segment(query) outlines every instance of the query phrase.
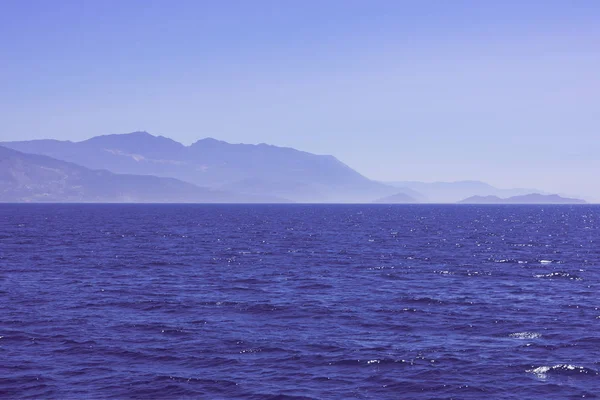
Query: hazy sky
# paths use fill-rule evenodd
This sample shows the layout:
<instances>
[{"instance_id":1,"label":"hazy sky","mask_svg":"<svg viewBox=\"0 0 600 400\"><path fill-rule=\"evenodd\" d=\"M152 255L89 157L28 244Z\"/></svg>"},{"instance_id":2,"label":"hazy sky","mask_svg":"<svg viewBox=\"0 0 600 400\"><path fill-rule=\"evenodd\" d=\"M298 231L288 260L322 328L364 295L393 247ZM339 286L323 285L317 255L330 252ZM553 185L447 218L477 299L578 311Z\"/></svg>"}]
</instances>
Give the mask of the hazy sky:
<instances>
[{"instance_id":1,"label":"hazy sky","mask_svg":"<svg viewBox=\"0 0 600 400\"><path fill-rule=\"evenodd\" d=\"M522 1L283 0L61 1L0 0L0 140L50 138L81 140L96 135L144 130L186 143L208 136L232 142L277 144L323 154L332 154L370 178L385 180L447 180L480 179L501 187L534 187L553 191L600 196L600 28L600 0Z\"/></svg>"}]
</instances>

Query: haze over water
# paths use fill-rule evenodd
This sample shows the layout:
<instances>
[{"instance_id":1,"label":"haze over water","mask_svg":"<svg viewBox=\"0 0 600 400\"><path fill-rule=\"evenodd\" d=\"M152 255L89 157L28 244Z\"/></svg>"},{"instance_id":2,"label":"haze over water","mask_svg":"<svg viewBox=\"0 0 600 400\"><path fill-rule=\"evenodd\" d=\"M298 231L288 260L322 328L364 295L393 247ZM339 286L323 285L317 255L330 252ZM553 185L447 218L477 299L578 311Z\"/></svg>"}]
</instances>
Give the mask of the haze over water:
<instances>
[{"instance_id":1,"label":"haze over water","mask_svg":"<svg viewBox=\"0 0 600 400\"><path fill-rule=\"evenodd\" d=\"M331 205L17 205L0 205L0 288L3 298L0 338L3 371L0 383L0 398L156 398L267 399L271 398L360 399L434 398L497 399L597 398L600 389L599 304L596 296L600 289L599 206Z\"/></svg>"}]
</instances>

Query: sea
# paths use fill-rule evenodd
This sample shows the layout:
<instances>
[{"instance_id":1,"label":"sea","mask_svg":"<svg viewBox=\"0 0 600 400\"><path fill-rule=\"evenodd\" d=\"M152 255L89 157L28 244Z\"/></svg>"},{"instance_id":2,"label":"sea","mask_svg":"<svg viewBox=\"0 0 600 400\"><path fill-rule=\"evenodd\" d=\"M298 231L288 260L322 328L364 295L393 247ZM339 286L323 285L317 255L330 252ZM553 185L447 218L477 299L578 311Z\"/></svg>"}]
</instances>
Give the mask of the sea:
<instances>
[{"instance_id":1,"label":"sea","mask_svg":"<svg viewBox=\"0 0 600 400\"><path fill-rule=\"evenodd\" d=\"M4 399L546 399L599 398L600 385L600 205L189 205L125 204L0 204L0 397Z\"/></svg>"}]
</instances>

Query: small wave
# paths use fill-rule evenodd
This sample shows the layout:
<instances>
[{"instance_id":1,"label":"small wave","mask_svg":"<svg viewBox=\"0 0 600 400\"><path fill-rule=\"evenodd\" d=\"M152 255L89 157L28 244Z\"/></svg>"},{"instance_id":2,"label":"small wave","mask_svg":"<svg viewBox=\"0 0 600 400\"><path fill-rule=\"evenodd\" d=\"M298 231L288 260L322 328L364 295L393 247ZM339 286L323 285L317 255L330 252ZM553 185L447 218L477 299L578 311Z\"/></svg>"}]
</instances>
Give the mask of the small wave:
<instances>
[{"instance_id":1,"label":"small wave","mask_svg":"<svg viewBox=\"0 0 600 400\"><path fill-rule=\"evenodd\" d=\"M267 280L254 278L245 278L241 279L238 279L234 282L237 284L246 284L261 285L265 285L271 283Z\"/></svg>"},{"instance_id":2,"label":"small wave","mask_svg":"<svg viewBox=\"0 0 600 400\"><path fill-rule=\"evenodd\" d=\"M497 263L507 263L514 264L521 263L521 261L514 259L495 259L494 262Z\"/></svg>"},{"instance_id":3,"label":"small wave","mask_svg":"<svg viewBox=\"0 0 600 400\"><path fill-rule=\"evenodd\" d=\"M250 348L248 349L244 349L239 351L240 354L249 353L258 353L263 351L263 349L261 348Z\"/></svg>"},{"instance_id":4,"label":"small wave","mask_svg":"<svg viewBox=\"0 0 600 400\"><path fill-rule=\"evenodd\" d=\"M240 303L235 301L202 301L198 303L201 306L211 306L228 307L237 306L242 303Z\"/></svg>"},{"instance_id":5,"label":"small wave","mask_svg":"<svg viewBox=\"0 0 600 400\"><path fill-rule=\"evenodd\" d=\"M298 285L298 289L331 289L335 288L331 285L327 284L315 283L311 283L313 284L307 284L299 286Z\"/></svg>"},{"instance_id":6,"label":"small wave","mask_svg":"<svg viewBox=\"0 0 600 400\"><path fill-rule=\"evenodd\" d=\"M529 264L530 261L526 260L519 260L515 258L504 258L500 259L494 259L495 264L496 263L503 264Z\"/></svg>"},{"instance_id":7,"label":"small wave","mask_svg":"<svg viewBox=\"0 0 600 400\"><path fill-rule=\"evenodd\" d=\"M444 304L444 301L437 299L429 297L414 297L404 300L406 301L415 304L424 304L428 305L435 304Z\"/></svg>"},{"instance_id":8,"label":"small wave","mask_svg":"<svg viewBox=\"0 0 600 400\"><path fill-rule=\"evenodd\" d=\"M256 314L261 314L265 312L283 311L286 307L282 306L278 306L268 303L259 303L255 304L250 304L246 306L241 308L240 311L247 313Z\"/></svg>"},{"instance_id":9,"label":"small wave","mask_svg":"<svg viewBox=\"0 0 600 400\"><path fill-rule=\"evenodd\" d=\"M442 275L453 275L454 273L448 270L435 270L434 273Z\"/></svg>"},{"instance_id":10,"label":"small wave","mask_svg":"<svg viewBox=\"0 0 600 400\"><path fill-rule=\"evenodd\" d=\"M567 272L561 271L556 271L558 272L553 272L546 274L538 274L534 275L534 277L539 278L551 278L549 279L563 278L573 280L577 280L579 281L583 279L575 274L571 274Z\"/></svg>"},{"instance_id":11,"label":"small wave","mask_svg":"<svg viewBox=\"0 0 600 400\"><path fill-rule=\"evenodd\" d=\"M535 375L539 378L544 379L548 377L548 375L571 376L595 376L599 375L598 371L588 368L582 366L578 366L569 364L559 364L552 366L542 366L525 371L531 373Z\"/></svg>"},{"instance_id":12,"label":"small wave","mask_svg":"<svg viewBox=\"0 0 600 400\"><path fill-rule=\"evenodd\" d=\"M416 308L405 307L403 308L388 308L382 307L384 308L379 308L375 310L376 312L381 313L397 313L412 312L416 312L420 311Z\"/></svg>"},{"instance_id":13,"label":"small wave","mask_svg":"<svg viewBox=\"0 0 600 400\"><path fill-rule=\"evenodd\" d=\"M345 359L334 361L329 363L329 365L345 366L350 365L370 366L376 364L382 364L386 365L391 364L400 364L413 363L409 360L405 360L385 358L379 359Z\"/></svg>"},{"instance_id":14,"label":"small wave","mask_svg":"<svg viewBox=\"0 0 600 400\"><path fill-rule=\"evenodd\" d=\"M149 266L158 266L156 267L165 266L169 266L170 264L168 261L164 260L155 260L157 261L152 261L147 263L146 265Z\"/></svg>"},{"instance_id":15,"label":"small wave","mask_svg":"<svg viewBox=\"0 0 600 400\"><path fill-rule=\"evenodd\" d=\"M525 339L523 340L540 338L542 335L538 333L534 332L515 332L517 333L513 333L509 334L509 337L517 339Z\"/></svg>"}]
</instances>

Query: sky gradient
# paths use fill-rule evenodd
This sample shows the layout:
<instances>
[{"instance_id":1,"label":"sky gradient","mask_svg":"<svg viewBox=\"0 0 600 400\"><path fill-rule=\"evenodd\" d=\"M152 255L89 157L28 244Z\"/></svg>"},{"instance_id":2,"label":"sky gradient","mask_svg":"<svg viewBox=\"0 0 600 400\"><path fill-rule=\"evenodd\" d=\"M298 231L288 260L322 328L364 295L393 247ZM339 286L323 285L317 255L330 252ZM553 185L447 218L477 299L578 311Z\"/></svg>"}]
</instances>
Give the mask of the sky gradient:
<instances>
[{"instance_id":1,"label":"sky gradient","mask_svg":"<svg viewBox=\"0 0 600 400\"><path fill-rule=\"evenodd\" d=\"M380 180L450 181L476 178L501 187L530 187L600 200L600 64L600 1L334 1L125 1L58 1L3 0L0 4L0 140L21 140L43 138L82 140L95 135L143 130L188 144L206 136L237 143L267 143L335 156L368 177Z\"/></svg>"}]
</instances>

